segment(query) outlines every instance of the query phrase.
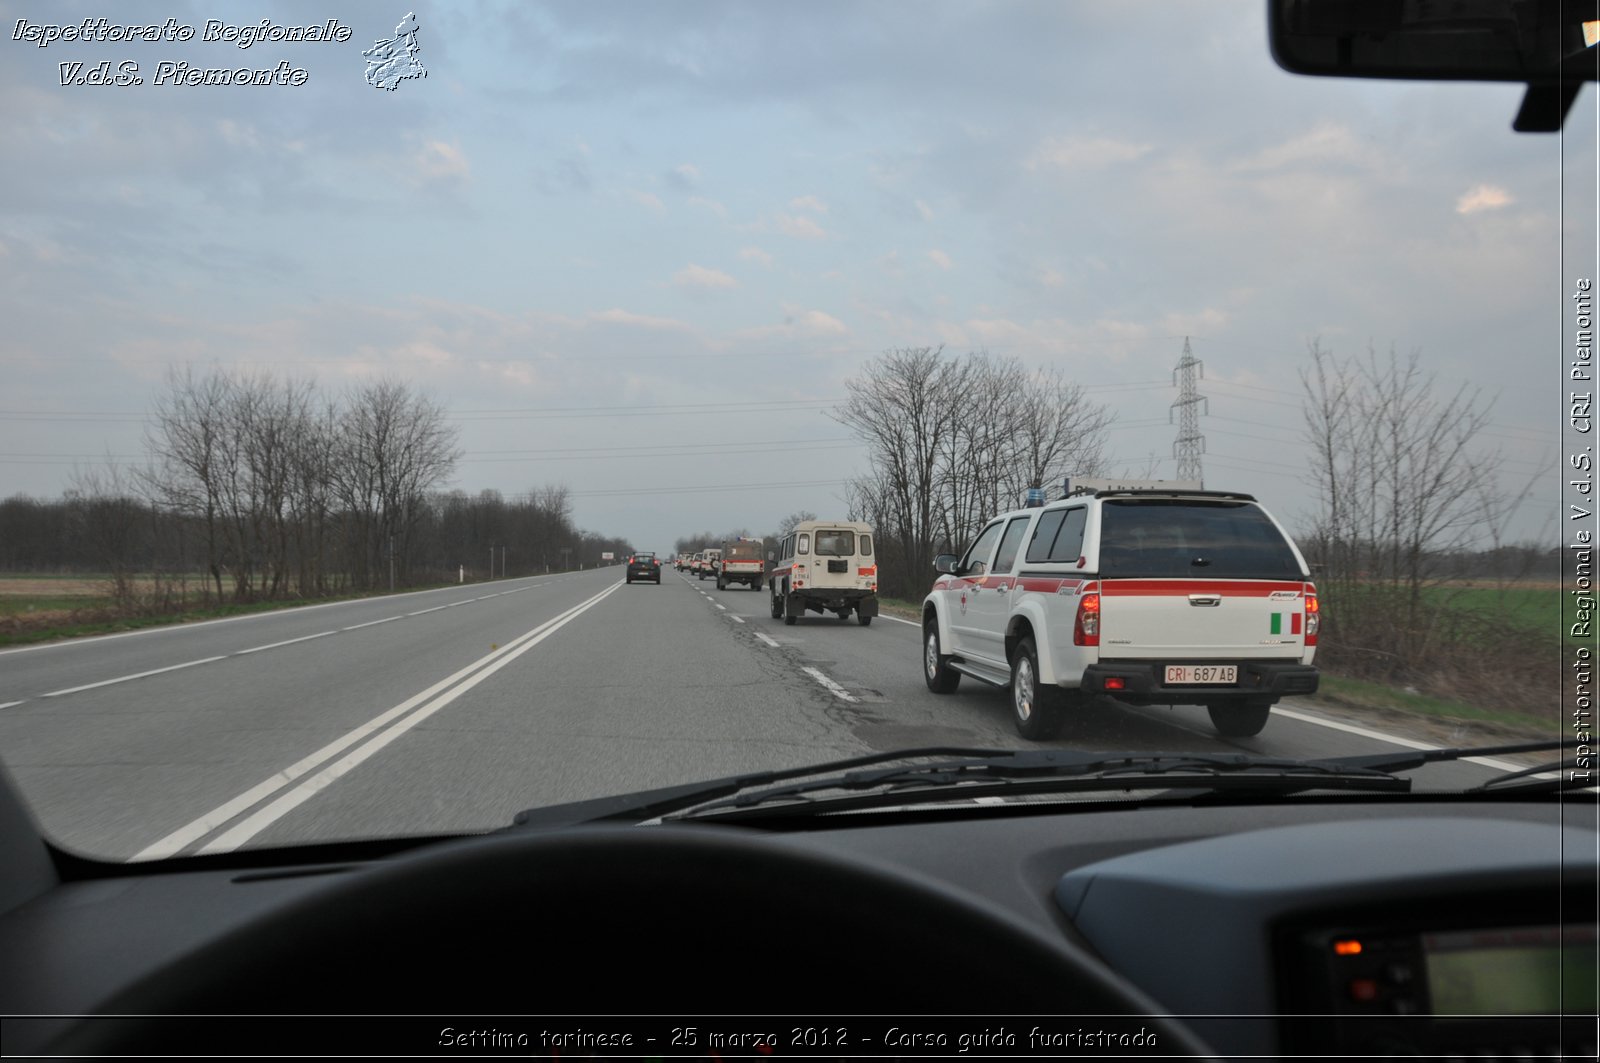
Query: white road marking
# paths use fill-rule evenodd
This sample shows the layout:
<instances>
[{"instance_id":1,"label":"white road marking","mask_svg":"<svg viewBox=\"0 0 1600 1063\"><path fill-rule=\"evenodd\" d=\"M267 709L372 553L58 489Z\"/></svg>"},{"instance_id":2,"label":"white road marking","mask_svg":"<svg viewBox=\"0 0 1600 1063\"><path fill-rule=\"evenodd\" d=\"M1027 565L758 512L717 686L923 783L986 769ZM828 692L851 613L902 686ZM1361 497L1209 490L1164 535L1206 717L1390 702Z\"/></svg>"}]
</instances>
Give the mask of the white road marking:
<instances>
[{"instance_id":1,"label":"white road marking","mask_svg":"<svg viewBox=\"0 0 1600 1063\"><path fill-rule=\"evenodd\" d=\"M15 701L4 703L0 703L0 709L4 709L16 706L24 703L26 699Z\"/></svg>"},{"instance_id":2,"label":"white road marking","mask_svg":"<svg viewBox=\"0 0 1600 1063\"><path fill-rule=\"evenodd\" d=\"M518 647L563 623L609 594L618 585L614 585L606 591L542 624L385 712L241 794L152 844L130 858L130 862L161 858L171 856L296 780L362 739L367 737L442 691L492 662L518 651Z\"/></svg>"},{"instance_id":3,"label":"white road marking","mask_svg":"<svg viewBox=\"0 0 1600 1063\"><path fill-rule=\"evenodd\" d=\"M215 656L133 674L122 676L97 682L51 692L41 695L41 697L57 697L137 679L223 660L226 656Z\"/></svg>"},{"instance_id":4,"label":"white road marking","mask_svg":"<svg viewBox=\"0 0 1600 1063\"><path fill-rule=\"evenodd\" d=\"M397 615L342 628L341 631L351 631L371 626L396 621L405 617Z\"/></svg>"},{"instance_id":5,"label":"white road marking","mask_svg":"<svg viewBox=\"0 0 1600 1063\"><path fill-rule=\"evenodd\" d=\"M338 633L334 631L326 631L320 633L303 636L274 643L238 651L235 651L234 656L251 654L292 644L329 636Z\"/></svg>"},{"instance_id":6,"label":"white road marking","mask_svg":"<svg viewBox=\"0 0 1600 1063\"><path fill-rule=\"evenodd\" d=\"M756 638L770 647L775 648L779 648L779 643L774 640L769 636L762 632L756 632Z\"/></svg>"},{"instance_id":7,"label":"white road marking","mask_svg":"<svg viewBox=\"0 0 1600 1063\"><path fill-rule=\"evenodd\" d=\"M437 606L426 609L416 611L405 614L405 616L410 617L417 616L449 608L458 603L449 603L449 604Z\"/></svg>"},{"instance_id":8,"label":"white road marking","mask_svg":"<svg viewBox=\"0 0 1600 1063\"><path fill-rule=\"evenodd\" d=\"M805 666L802 670L813 677L817 682L836 696L848 702L857 702L859 699L849 693L840 685L816 668Z\"/></svg>"},{"instance_id":9,"label":"white road marking","mask_svg":"<svg viewBox=\"0 0 1600 1063\"><path fill-rule=\"evenodd\" d=\"M742 624L746 622L742 617L735 615L731 616L731 618L734 622Z\"/></svg>"},{"instance_id":10,"label":"white road marking","mask_svg":"<svg viewBox=\"0 0 1600 1063\"><path fill-rule=\"evenodd\" d=\"M879 616L884 619L912 626L921 627L920 623L889 615L880 613Z\"/></svg>"},{"instance_id":11,"label":"white road marking","mask_svg":"<svg viewBox=\"0 0 1600 1063\"><path fill-rule=\"evenodd\" d=\"M726 606L719 603L713 603L716 607L722 610L726 610Z\"/></svg>"},{"instance_id":12,"label":"white road marking","mask_svg":"<svg viewBox=\"0 0 1600 1063\"><path fill-rule=\"evenodd\" d=\"M252 815L199 850L201 854L231 851L308 800L420 723L544 640L623 585L613 583L607 590L519 638L520 644L508 653L497 651L501 658L480 668L466 680L395 723L357 749ZM466 670L488 661L497 654L491 654Z\"/></svg>"},{"instance_id":13,"label":"white road marking","mask_svg":"<svg viewBox=\"0 0 1600 1063\"><path fill-rule=\"evenodd\" d=\"M1295 720L1346 732L1416 750L1429 750L1438 748L1437 744L1416 741L1353 725L1311 716L1292 709L1274 706L1271 712ZM1526 766L1488 757L1466 757L1461 760L1505 771L1521 770Z\"/></svg>"}]
</instances>

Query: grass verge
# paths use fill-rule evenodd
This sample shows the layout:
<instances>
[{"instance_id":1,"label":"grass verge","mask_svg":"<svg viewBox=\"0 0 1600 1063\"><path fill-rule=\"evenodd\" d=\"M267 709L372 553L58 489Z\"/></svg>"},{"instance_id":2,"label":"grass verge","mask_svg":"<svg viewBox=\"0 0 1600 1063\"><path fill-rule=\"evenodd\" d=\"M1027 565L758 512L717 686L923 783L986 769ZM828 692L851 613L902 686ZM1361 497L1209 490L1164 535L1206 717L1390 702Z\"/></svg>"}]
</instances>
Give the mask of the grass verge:
<instances>
[{"instance_id":1,"label":"grass verge","mask_svg":"<svg viewBox=\"0 0 1600 1063\"><path fill-rule=\"evenodd\" d=\"M106 609L83 609L84 599L76 599L76 615L35 627L0 632L0 647L16 646L129 631L161 626L194 622L334 602L389 597L388 591L343 594L317 598L301 598L225 604L206 608L195 608L174 612L144 615L108 616ZM441 583L407 588L392 593L396 595L459 586L455 583Z\"/></svg>"},{"instance_id":2,"label":"grass verge","mask_svg":"<svg viewBox=\"0 0 1600 1063\"><path fill-rule=\"evenodd\" d=\"M1373 682L1332 675L1323 672L1316 698L1343 706L1420 717L1446 723L1467 722L1486 725L1515 734L1548 735L1557 725L1547 718L1511 710L1496 710L1396 688Z\"/></svg>"}]
</instances>

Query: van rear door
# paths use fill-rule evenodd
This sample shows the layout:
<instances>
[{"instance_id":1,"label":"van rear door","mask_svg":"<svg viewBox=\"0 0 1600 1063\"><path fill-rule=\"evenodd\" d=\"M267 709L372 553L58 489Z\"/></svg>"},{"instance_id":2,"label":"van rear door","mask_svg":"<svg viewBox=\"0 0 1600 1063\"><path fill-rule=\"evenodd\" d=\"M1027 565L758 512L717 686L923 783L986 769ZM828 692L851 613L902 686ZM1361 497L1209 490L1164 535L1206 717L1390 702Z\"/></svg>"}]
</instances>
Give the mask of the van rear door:
<instances>
[{"instance_id":1,"label":"van rear door","mask_svg":"<svg viewBox=\"0 0 1600 1063\"><path fill-rule=\"evenodd\" d=\"M1305 614L1309 584L1302 558L1275 522L1256 504L1225 499L1106 499L1100 508L1098 569L1101 582L1100 659L1135 658L1176 661L1299 660L1306 649ZM1203 671L1192 676L1179 672L1166 678L1168 683L1232 681Z\"/></svg>"}]
</instances>

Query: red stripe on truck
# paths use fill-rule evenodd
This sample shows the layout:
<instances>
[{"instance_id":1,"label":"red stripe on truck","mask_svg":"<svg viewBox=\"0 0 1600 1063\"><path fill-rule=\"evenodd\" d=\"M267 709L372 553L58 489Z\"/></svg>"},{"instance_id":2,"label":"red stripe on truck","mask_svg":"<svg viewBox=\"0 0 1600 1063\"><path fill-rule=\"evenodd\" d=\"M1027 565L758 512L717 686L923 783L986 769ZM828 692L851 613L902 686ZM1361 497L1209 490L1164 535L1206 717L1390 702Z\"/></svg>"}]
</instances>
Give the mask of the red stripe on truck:
<instances>
[{"instance_id":1,"label":"red stripe on truck","mask_svg":"<svg viewBox=\"0 0 1600 1063\"><path fill-rule=\"evenodd\" d=\"M1119 579L1102 577L1102 594L1106 596L1146 596L1192 594L1212 594L1235 597L1267 597L1278 592L1294 592L1298 598L1305 586L1302 582L1250 581L1214 581L1181 579L1163 580Z\"/></svg>"}]
</instances>

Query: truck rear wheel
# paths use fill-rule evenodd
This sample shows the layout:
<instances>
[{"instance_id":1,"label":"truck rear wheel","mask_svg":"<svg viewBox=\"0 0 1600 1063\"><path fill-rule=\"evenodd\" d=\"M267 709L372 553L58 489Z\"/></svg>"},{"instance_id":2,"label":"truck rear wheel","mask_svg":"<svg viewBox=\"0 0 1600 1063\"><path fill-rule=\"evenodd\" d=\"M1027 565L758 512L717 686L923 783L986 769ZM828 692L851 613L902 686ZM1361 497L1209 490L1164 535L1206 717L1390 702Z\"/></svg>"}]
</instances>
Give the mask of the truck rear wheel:
<instances>
[{"instance_id":1,"label":"truck rear wheel","mask_svg":"<svg viewBox=\"0 0 1600 1063\"><path fill-rule=\"evenodd\" d=\"M1270 715L1271 703L1247 702L1229 705L1208 705L1208 712L1214 727L1220 735L1227 737L1248 737L1258 735L1263 729Z\"/></svg>"}]
</instances>

